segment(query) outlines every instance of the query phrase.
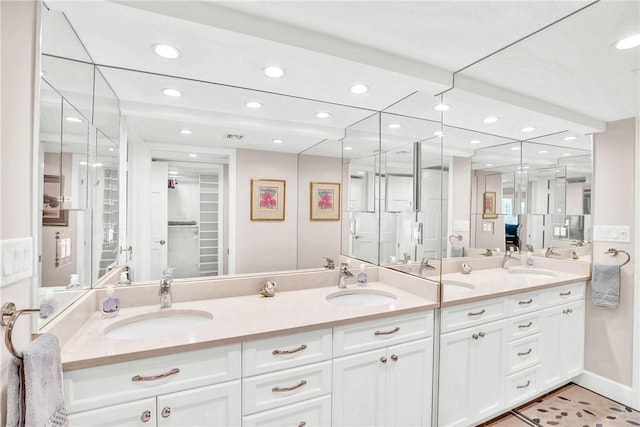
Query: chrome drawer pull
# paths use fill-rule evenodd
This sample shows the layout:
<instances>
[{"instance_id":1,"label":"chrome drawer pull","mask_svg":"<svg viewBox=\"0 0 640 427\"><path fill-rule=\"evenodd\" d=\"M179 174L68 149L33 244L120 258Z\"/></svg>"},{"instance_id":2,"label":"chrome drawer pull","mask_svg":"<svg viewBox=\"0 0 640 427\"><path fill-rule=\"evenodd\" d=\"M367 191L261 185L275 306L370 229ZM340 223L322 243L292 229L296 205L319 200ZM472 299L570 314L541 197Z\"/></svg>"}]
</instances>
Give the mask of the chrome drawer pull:
<instances>
[{"instance_id":1,"label":"chrome drawer pull","mask_svg":"<svg viewBox=\"0 0 640 427\"><path fill-rule=\"evenodd\" d=\"M468 315L471 316L475 316L484 314L486 310L484 309L480 310L482 311L476 312L468 312Z\"/></svg>"},{"instance_id":2,"label":"chrome drawer pull","mask_svg":"<svg viewBox=\"0 0 640 427\"><path fill-rule=\"evenodd\" d=\"M524 356L528 355L532 352L532 348L529 348L528 351L524 352L518 352L517 355L520 356Z\"/></svg>"},{"instance_id":3,"label":"chrome drawer pull","mask_svg":"<svg viewBox=\"0 0 640 427\"><path fill-rule=\"evenodd\" d=\"M299 423L298 427L304 427L306 426L306 422L304 421L303 421Z\"/></svg>"},{"instance_id":4,"label":"chrome drawer pull","mask_svg":"<svg viewBox=\"0 0 640 427\"><path fill-rule=\"evenodd\" d=\"M273 350L272 354L275 355L291 354L299 352L307 348L307 345L304 344L292 350Z\"/></svg>"},{"instance_id":5,"label":"chrome drawer pull","mask_svg":"<svg viewBox=\"0 0 640 427\"><path fill-rule=\"evenodd\" d=\"M531 383L531 382L529 379L525 385L517 385L516 388L518 389L527 388Z\"/></svg>"},{"instance_id":6,"label":"chrome drawer pull","mask_svg":"<svg viewBox=\"0 0 640 427\"><path fill-rule=\"evenodd\" d=\"M520 305L524 305L529 304L533 302L533 299L531 298L525 301L519 301L519 303Z\"/></svg>"},{"instance_id":7,"label":"chrome drawer pull","mask_svg":"<svg viewBox=\"0 0 640 427\"><path fill-rule=\"evenodd\" d=\"M531 321L527 324L523 325L518 325L518 328L527 328L531 327L533 323Z\"/></svg>"},{"instance_id":8,"label":"chrome drawer pull","mask_svg":"<svg viewBox=\"0 0 640 427\"><path fill-rule=\"evenodd\" d=\"M272 392L286 392L295 390L307 384L307 380L303 380L299 383L290 387L279 387L277 386L272 388Z\"/></svg>"},{"instance_id":9,"label":"chrome drawer pull","mask_svg":"<svg viewBox=\"0 0 640 427\"><path fill-rule=\"evenodd\" d=\"M374 332L374 335L390 335L395 333L399 331L400 329L400 327L395 327L393 330L389 331L378 331Z\"/></svg>"},{"instance_id":10,"label":"chrome drawer pull","mask_svg":"<svg viewBox=\"0 0 640 427\"><path fill-rule=\"evenodd\" d=\"M560 292L559 295L562 296L567 296L571 294L571 291L566 291L568 292Z\"/></svg>"},{"instance_id":11,"label":"chrome drawer pull","mask_svg":"<svg viewBox=\"0 0 640 427\"><path fill-rule=\"evenodd\" d=\"M180 372L180 369L176 368L171 369L171 370L161 374L149 376L143 376L137 375L131 378L131 380L135 382L144 381L152 381L156 380L176 374Z\"/></svg>"}]
</instances>

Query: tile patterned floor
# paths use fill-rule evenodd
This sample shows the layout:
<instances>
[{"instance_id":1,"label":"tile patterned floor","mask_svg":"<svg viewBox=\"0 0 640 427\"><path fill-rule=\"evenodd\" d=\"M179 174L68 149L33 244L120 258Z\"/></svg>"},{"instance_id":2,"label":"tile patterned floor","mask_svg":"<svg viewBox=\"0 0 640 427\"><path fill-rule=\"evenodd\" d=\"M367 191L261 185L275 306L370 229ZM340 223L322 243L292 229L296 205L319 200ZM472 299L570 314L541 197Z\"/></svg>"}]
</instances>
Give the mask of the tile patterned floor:
<instances>
[{"instance_id":1,"label":"tile patterned floor","mask_svg":"<svg viewBox=\"0 0 640 427\"><path fill-rule=\"evenodd\" d=\"M487 427L520 427L533 426L546 427L550 426L567 427L610 427L623 426L627 427L640 426L640 412L634 410L588 390L575 384L569 384L547 395L526 404L483 425Z\"/></svg>"}]
</instances>

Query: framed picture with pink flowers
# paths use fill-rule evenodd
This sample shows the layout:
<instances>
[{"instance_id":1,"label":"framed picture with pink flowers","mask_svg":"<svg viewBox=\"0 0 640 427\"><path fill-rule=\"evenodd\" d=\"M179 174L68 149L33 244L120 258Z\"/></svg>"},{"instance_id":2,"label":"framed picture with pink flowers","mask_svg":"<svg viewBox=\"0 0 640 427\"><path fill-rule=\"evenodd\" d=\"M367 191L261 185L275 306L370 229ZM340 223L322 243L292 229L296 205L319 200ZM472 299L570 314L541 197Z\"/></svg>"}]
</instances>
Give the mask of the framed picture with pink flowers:
<instances>
[{"instance_id":1,"label":"framed picture with pink flowers","mask_svg":"<svg viewBox=\"0 0 640 427\"><path fill-rule=\"evenodd\" d=\"M264 179L251 179L251 221L284 221L285 217L286 180Z\"/></svg>"},{"instance_id":2,"label":"framed picture with pink flowers","mask_svg":"<svg viewBox=\"0 0 640 427\"><path fill-rule=\"evenodd\" d=\"M324 182L310 182L310 220L332 220L336 221L340 219L340 183Z\"/></svg>"}]
</instances>

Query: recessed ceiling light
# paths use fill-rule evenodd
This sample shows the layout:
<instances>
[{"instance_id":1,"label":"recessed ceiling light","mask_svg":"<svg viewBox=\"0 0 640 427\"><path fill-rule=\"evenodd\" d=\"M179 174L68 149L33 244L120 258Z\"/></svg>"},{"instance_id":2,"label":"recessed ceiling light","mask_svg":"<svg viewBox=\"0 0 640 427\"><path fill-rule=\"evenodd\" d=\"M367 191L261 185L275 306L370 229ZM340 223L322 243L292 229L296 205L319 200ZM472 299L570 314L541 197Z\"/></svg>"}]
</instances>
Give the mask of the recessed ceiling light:
<instances>
[{"instance_id":1,"label":"recessed ceiling light","mask_svg":"<svg viewBox=\"0 0 640 427\"><path fill-rule=\"evenodd\" d=\"M479 140L472 140L468 142L471 144L479 144L483 141Z\"/></svg>"},{"instance_id":2,"label":"recessed ceiling light","mask_svg":"<svg viewBox=\"0 0 640 427\"><path fill-rule=\"evenodd\" d=\"M182 134L189 135L193 133L190 129L181 129L180 132Z\"/></svg>"},{"instance_id":3,"label":"recessed ceiling light","mask_svg":"<svg viewBox=\"0 0 640 427\"><path fill-rule=\"evenodd\" d=\"M397 129L402 127L402 125L398 123L393 123L388 125L388 128L393 129Z\"/></svg>"},{"instance_id":4,"label":"recessed ceiling light","mask_svg":"<svg viewBox=\"0 0 640 427\"><path fill-rule=\"evenodd\" d=\"M178 174L178 171L171 170L173 171L169 171L169 174L174 175Z\"/></svg>"},{"instance_id":5,"label":"recessed ceiling light","mask_svg":"<svg viewBox=\"0 0 640 427\"><path fill-rule=\"evenodd\" d=\"M530 169L530 166L524 166L523 169Z\"/></svg>"},{"instance_id":6,"label":"recessed ceiling light","mask_svg":"<svg viewBox=\"0 0 640 427\"><path fill-rule=\"evenodd\" d=\"M166 88L161 91L167 96L174 97L178 97L182 96L182 94L179 90L168 88Z\"/></svg>"},{"instance_id":7,"label":"recessed ceiling light","mask_svg":"<svg viewBox=\"0 0 640 427\"><path fill-rule=\"evenodd\" d=\"M565 156L570 156L573 154L569 153L564 153L561 155L567 157Z\"/></svg>"},{"instance_id":8,"label":"recessed ceiling light","mask_svg":"<svg viewBox=\"0 0 640 427\"><path fill-rule=\"evenodd\" d=\"M446 104L442 103L435 105L434 108L435 110L440 111L446 111L450 109L450 106Z\"/></svg>"},{"instance_id":9,"label":"recessed ceiling light","mask_svg":"<svg viewBox=\"0 0 640 427\"><path fill-rule=\"evenodd\" d=\"M348 151L353 149L354 148L350 146L346 146L345 145L344 150Z\"/></svg>"},{"instance_id":10,"label":"recessed ceiling light","mask_svg":"<svg viewBox=\"0 0 640 427\"><path fill-rule=\"evenodd\" d=\"M511 147L510 150L515 151L517 151L521 149L520 147Z\"/></svg>"},{"instance_id":11,"label":"recessed ceiling light","mask_svg":"<svg viewBox=\"0 0 640 427\"><path fill-rule=\"evenodd\" d=\"M80 161L79 164L85 166L89 163L85 161Z\"/></svg>"},{"instance_id":12,"label":"recessed ceiling light","mask_svg":"<svg viewBox=\"0 0 640 427\"><path fill-rule=\"evenodd\" d=\"M640 34L634 34L636 35L629 36L622 39L617 42L615 46L616 48L621 50L628 49L635 47L640 46Z\"/></svg>"},{"instance_id":13,"label":"recessed ceiling light","mask_svg":"<svg viewBox=\"0 0 640 427\"><path fill-rule=\"evenodd\" d=\"M110 149L109 147L109 151L113 151L111 152L115 151L115 149L111 147Z\"/></svg>"},{"instance_id":14,"label":"recessed ceiling light","mask_svg":"<svg viewBox=\"0 0 640 427\"><path fill-rule=\"evenodd\" d=\"M488 163L484 166L488 167L492 167L494 165L490 163Z\"/></svg>"},{"instance_id":15,"label":"recessed ceiling light","mask_svg":"<svg viewBox=\"0 0 640 427\"><path fill-rule=\"evenodd\" d=\"M328 118L332 115L330 113L326 112L318 112L317 114L316 112L316 117L322 119Z\"/></svg>"},{"instance_id":16,"label":"recessed ceiling light","mask_svg":"<svg viewBox=\"0 0 640 427\"><path fill-rule=\"evenodd\" d=\"M540 154L545 154L549 152L548 150L541 150L536 153Z\"/></svg>"},{"instance_id":17,"label":"recessed ceiling light","mask_svg":"<svg viewBox=\"0 0 640 427\"><path fill-rule=\"evenodd\" d=\"M490 123L494 123L498 121L498 117L492 116L488 116L483 119L483 123L490 124Z\"/></svg>"},{"instance_id":18,"label":"recessed ceiling light","mask_svg":"<svg viewBox=\"0 0 640 427\"><path fill-rule=\"evenodd\" d=\"M181 54L180 50L170 45L164 44L154 44L152 47L154 52L159 56L168 59L174 59L178 58Z\"/></svg>"},{"instance_id":19,"label":"recessed ceiling light","mask_svg":"<svg viewBox=\"0 0 640 427\"><path fill-rule=\"evenodd\" d=\"M280 144L284 142L282 139L273 139L272 142L276 144Z\"/></svg>"},{"instance_id":20,"label":"recessed ceiling light","mask_svg":"<svg viewBox=\"0 0 640 427\"><path fill-rule=\"evenodd\" d=\"M435 130L434 135L440 137L444 135L445 134L441 131L436 131Z\"/></svg>"},{"instance_id":21,"label":"recessed ceiling light","mask_svg":"<svg viewBox=\"0 0 640 427\"><path fill-rule=\"evenodd\" d=\"M197 158L198 156L197 154L193 153L192 153L188 155L190 156L189 157L193 158Z\"/></svg>"},{"instance_id":22,"label":"recessed ceiling light","mask_svg":"<svg viewBox=\"0 0 640 427\"><path fill-rule=\"evenodd\" d=\"M101 167L104 165L101 163L96 163L92 165L95 167Z\"/></svg>"},{"instance_id":23,"label":"recessed ceiling light","mask_svg":"<svg viewBox=\"0 0 640 427\"><path fill-rule=\"evenodd\" d=\"M366 173L363 171L358 171L358 175L363 175Z\"/></svg>"},{"instance_id":24,"label":"recessed ceiling light","mask_svg":"<svg viewBox=\"0 0 640 427\"><path fill-rule=\"evenodd\" d=\"M577 139L577 137L575 136L568 136L563 138L564 141L569 141Z\"/></svg>"},{"instance_id":25,"label":"recessed ceiling light","mask_svg":"<svg viewBox=\"0 0 640 427\"><path fill-rule=\"evenodd\" d=\"M268 77L273 78L278 78L283 77L285 73L283 68L276 66L267 66L262 69L262 70L264 74Z\"/></svg>"},{"instance_id":26,"label":"recessed ceiling light","mask_svg":"<svg viewBox=\"0 0 640 427\"><path fill-rule=\"evenodd\" d=\"M521 129L521 132L531 132L535 130L535 127L525 127Z\"/></svg>"},{"instance_id":27,"label":"recessed ceiling light","mask_svg":"<svg viewBox=\"0 0 640 427\"><path fill-rule=\"evenodd\" d=\"M73 123L78 123L82 122L82 120L78 118L74 117L66 117L65 120L66 120Z\"/></svg>"},{"instance_id":28,"label":"recessed ceiling light","mask_svg":"<svg viewBox=\"0 0 640 427\"><path fill-rule=\"evenodd\" d=\"M368 91L368 87L366 85L362 84L354 84L350 89L351 93L358 94L362 94L367 92Z\"/></svg>"},{"instance_id":29,"label":"recessed ceiling light","mask_svg":"<svg viewBox=\"0 0 640 427\"><path fill-rule=\"evenodd\" d=\"M254 101L250 101L245 103L246 107L253 109L258 109L262 107L262 105L260 102Z\"/></svg>"}]
</instances>

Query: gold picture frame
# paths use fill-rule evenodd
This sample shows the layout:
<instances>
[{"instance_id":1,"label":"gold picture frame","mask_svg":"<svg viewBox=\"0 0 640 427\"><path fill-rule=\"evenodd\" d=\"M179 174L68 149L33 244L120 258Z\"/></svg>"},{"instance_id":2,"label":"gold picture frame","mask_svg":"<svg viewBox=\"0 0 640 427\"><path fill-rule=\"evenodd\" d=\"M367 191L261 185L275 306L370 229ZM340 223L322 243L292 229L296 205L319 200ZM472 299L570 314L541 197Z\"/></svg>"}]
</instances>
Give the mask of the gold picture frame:
<instances>
[{"instance_id":1,"label":"gold picture frame","mask_svg":"<svg viewBox=\"0 0 640 427\"><path fill-rule=\"evenodd\" d=\"M340 188L340 183L330 182L310 182L310 220L315 221L336 221L340 220L340 203L341 199Z\"/></svg>"},{"instance_id":2,"label":"gold picture frame","mask_svg":"<svg viewBox=\"0 0 640 427\"><path fill-rule=\"evenodd\" d=\"M43 184L43 194L42 221L43 226L57 226L68 227L69 223L69 214L67 209L62 209L59 196L62 192L65 177L56 175L44 175Z\"/></svg>"},{"instance_id":3,"label":"gold picture frame","mask_svg":"<svg viewBox=\"0 0 640 427\"><path fill-rule=\"evenodd\" d=\"M497 218L496 207L496 192L484 192L483 197L483 206L482 219L493 219Z\"/></svg>"},{"instance_id":4,"label":"gold picture frame","mask_svg":"<svg viewBox=\"0 0 640 427\"><path fill-rule=\"evenodd\" d=\"M252 221L285 221L286 188L286 181L274 179L251 179L251 201L250 216Z\"/></svg>"}]
</instances>

